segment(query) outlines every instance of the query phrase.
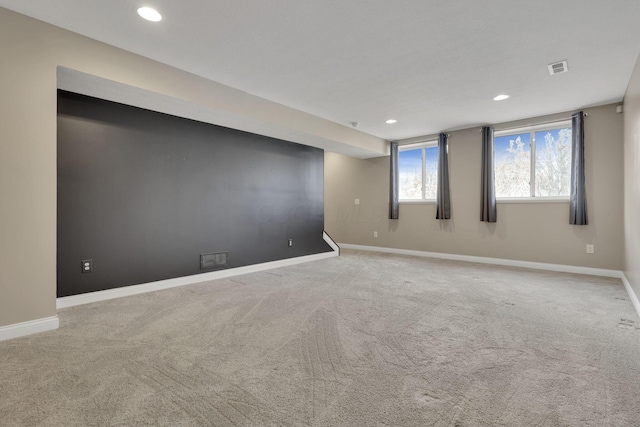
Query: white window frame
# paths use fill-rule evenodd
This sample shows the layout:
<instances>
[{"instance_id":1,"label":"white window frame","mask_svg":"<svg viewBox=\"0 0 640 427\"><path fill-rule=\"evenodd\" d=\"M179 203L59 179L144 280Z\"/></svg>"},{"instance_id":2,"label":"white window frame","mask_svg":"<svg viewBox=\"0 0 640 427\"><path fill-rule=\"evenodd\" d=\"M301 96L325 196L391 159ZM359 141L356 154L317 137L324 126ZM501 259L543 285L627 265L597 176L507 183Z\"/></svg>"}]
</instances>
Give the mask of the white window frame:
<instances>
[{"instance_id":1,"label":"white window frame","mask_svg":"<svg viewBox=\"0 0 640 427\"><path fill-rule=\"evenodd\" d=\"M438 139L433 140L429 139L424 141L398 146L399 154L400 152L418 149L422 149L422 195L421 199L399 199L399 203L428 204L436 203L436 198L430 199L425 198L425 194L426 188L425 189L426 173L426 156L425 149L427 148L438 147ZM398 163L400 156L398 154ZM398 172L399 170L399 163L398 165Z\"/></svg>"},{"instance_id":2,"label":"white window frame","mask_svg":"<svg viewBox=\"0 0 640 427\"><path fill-rule=\"evenodd\" d=\"M536 145L535 134L536 132L548 130L549 131L563 129L572 127L572 120L559 120L559 121L502 130L498 130L494 132L494 138L529 133L531 139L530 154L530 179L529 183L530 191L530 196L526 197L498 197L496 194L496 201L502 203L535 203L539 202L548 203L556 203L569 202L570 196L557 196L553 197L545 196L535 196L535 153ZM494 148L494 160L495 158L495 146Z\"/></svg>"}]
</instances>

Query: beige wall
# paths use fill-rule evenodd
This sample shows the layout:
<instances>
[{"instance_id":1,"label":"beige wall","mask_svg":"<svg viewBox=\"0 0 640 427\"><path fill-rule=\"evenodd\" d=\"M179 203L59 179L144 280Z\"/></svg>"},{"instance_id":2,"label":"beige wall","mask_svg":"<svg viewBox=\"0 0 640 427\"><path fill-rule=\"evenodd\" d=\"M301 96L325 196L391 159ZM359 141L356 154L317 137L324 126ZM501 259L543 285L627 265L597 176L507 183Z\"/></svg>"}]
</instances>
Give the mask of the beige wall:
<instances>
[{"instance_id":1,"label":"beige wall","mask_svg":"<svg viewBox=\"0 0 640 427\"><path fill-rule=\"evenodd\" d=\"M590 224L586 226L569 226L569 203L498 203L498 223L490 224L479 222L480 193L481 135L478 128L450 132L449 145L449 159L452 219L447 221L435 220L435 204L401 204L399 221L388 220L389 157L360 160L332 153L325 153L325 229L337 242L464 255L500 258L620 270L623 265L622 207L623 203L623 115L616 113L616 104L583 110L589 114L585 124L585 152L588 213ZM495 129L569 117L569 113L504 124L495 124ZM586 254L587 243L595 244L595 254ZM360 205L353 204L356 198L360 198ZM378 231L379 237L373 238L373 231Z\"/></svg>"},{"instance_id":2,"label":"beige wall","mask_svg":"<svg viewBox=\"0 0 640 427\"><path fill-rule=\"evenodd\" d=\"M56 66L62 66L203 106L265 123L269 126L290 128L310 136L332 141L347 141L354 146L365 147L378 146L380 154L385 152L385 141L354 130L219 84L0 8L0 139L0 327L55 315L56 275Z\"/></svg>"},{"instance_id":3,"label":"beige wall","mask_svg":"<svg viewBox=\"0 0 640 427\"><path fill-rule=\"evenodd\" d=\"M625 219L624 224L625 246L625 255L624 272L636 295L640 297L640 222L640 165L640 56L630 81L624 100L624 165Z\"/></svg>"}]
</instances>

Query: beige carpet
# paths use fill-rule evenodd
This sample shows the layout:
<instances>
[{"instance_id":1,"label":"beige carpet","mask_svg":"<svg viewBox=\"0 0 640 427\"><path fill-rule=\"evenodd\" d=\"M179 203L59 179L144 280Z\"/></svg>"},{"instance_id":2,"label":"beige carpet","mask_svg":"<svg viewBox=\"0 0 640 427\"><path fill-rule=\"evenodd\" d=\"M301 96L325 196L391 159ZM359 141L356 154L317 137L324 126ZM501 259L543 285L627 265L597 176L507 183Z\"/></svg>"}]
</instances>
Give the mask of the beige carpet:
<instances>
[{"instance_id":1,"label":"beige carpet","mask_svg":"<svg viewBox=\"0 0 640 427\"><path fill-rule=\"evenodd\" d=\"M402 426L640 426L640 324L620 280L400 256L344 251L342 257L291 267L67 309L59 312L61 327L56 331L0 343L0 426Z\"/></svg>"}]
</instances>

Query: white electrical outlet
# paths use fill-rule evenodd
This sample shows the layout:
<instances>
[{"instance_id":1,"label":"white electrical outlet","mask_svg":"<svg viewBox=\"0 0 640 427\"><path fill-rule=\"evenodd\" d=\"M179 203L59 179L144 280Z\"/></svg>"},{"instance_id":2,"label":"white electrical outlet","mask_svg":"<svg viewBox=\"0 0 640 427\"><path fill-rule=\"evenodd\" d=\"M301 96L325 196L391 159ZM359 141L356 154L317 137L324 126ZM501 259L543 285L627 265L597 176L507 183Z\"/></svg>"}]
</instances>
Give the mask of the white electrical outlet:
<instances>
[{"instance_id":1,"label":"white electrical outlet","mask_svg":"<svg viewBox=\"0 0 640 427\"><path fill-rule=\"evenodd\" d=\"M594 245L592 244L587 244L586 247L586 252L589 254L593 254L595 251Z\"/></svg>"},{"instance_id":2,"label":"white electrical outlet","mask_svg":"<svg viewBox=\"0 0 640 427\"><path fill-rule=\"evenodd\" d=\"M378 232L376 231L373 232L373 237L376 238L378 237Z\"/></svg>"},{"instance_id":3,"label":"white electrical outlet","mask_svg":"<svg viewBox=\"0 0 640 427\"><path fill-rule=\"evenodd\" d=\"M360 205L360 199L357 199L356 197L354 204L355 202L355 205Z\"/></svg>"}]
</instances>

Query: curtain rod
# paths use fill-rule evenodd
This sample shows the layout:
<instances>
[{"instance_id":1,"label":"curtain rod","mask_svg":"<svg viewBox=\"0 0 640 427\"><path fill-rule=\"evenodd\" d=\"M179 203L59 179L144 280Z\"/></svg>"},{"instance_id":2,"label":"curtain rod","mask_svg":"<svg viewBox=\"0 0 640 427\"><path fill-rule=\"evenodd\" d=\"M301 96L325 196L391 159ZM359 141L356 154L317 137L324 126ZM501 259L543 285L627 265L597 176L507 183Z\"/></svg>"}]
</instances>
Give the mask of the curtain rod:
<instances>
[{"instance_id":1,"label":"curtain rod","mask_svg":"<svg viewBox=\"0 0 640 427\"><path fill-rule=\"evenodd\" d=\"M439 134L436 134L428 136L421 136L410 138L405 138L404 140L394 141L389 141L398 143L399 147L407 145L416 145L421 144L427 142L437 141ZM449 133L445 133L448 139L452 135Z\"/></svg>"},{"instance_id":2,"label":"curtain rod","mask_svg":"<svg viewBox=\"0 0 640 427\"><path fill-rule=\"evenodd\" d=\"M496 132L500 132L509 130L529 127L555 123L562 121L565 121L572 120L572 117L568 117L566 118L560 118L553 120L546 121L527 124L522 125L503 128L494 128L495 133ZM588 113L583 113L584 117L588 117ZM480 132L482 132L482 128L480 128Z\"/></svg>"}]
</instances>

